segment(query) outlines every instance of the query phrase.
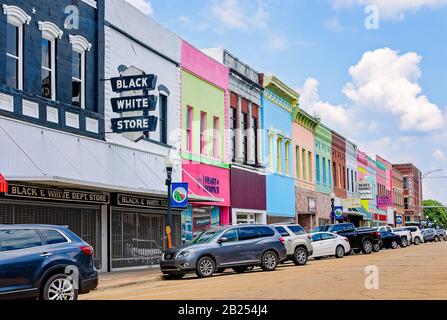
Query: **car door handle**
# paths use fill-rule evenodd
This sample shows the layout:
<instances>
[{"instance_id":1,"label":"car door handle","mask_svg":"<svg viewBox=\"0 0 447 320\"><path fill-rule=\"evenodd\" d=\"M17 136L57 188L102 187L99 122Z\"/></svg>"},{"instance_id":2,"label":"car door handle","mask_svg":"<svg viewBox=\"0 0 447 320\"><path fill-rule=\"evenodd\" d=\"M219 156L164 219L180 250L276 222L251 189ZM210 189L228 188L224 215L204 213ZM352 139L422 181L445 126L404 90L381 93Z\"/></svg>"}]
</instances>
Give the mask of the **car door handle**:
<instances>
[{"instance_id":1,"label":"car door handle","mask_svg":"<svg viewBox=\"0 0 447 320\"><path fill-rule=\"evenodd\" d=\"M54 254L52 253L43 253L42 252L41 257L46 257L51 256Z\"/></svg>"}]
</instances>

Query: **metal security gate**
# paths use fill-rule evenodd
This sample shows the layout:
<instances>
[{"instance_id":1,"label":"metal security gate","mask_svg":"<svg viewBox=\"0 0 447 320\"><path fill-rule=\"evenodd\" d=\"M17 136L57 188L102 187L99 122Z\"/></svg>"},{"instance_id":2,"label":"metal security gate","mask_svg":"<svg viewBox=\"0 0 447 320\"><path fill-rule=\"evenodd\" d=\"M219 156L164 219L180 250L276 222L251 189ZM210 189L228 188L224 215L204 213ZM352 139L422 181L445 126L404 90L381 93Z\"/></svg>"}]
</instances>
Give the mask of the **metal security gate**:
<instances>
[{"instance_id":1,"label":"metal security gate","mask_svg":"<svg viewBox=\"0 0 447 320\"><path fill-rule=\"evenodd\" d=\"M0 224L44 224L68 226L70 229L93 247L95 251L95 265L98 270L102 268L101 253L101 212L100 207L92 206L75 206L67 204L55 204L32 202L28 202L0 201Z\"/></svg>"},{"instance_id":2,"label":"metal security gate","mask_svg":"<svg viewBox=\"0 0 447 320\"><path fill-rule=\"evenodd\" d=\"M138 210L117 208L113 208L111 222L112 270L127 268L148 267L158 265L160 261L162 252L165 247L165 234L164 230L166 221L166 213L162 211L152 210L149 212L146 210ZM173 223L172 232L174 245L178 244L180 240L180 215L177 214L173 216Z\"/></svg>"}]
</instances>

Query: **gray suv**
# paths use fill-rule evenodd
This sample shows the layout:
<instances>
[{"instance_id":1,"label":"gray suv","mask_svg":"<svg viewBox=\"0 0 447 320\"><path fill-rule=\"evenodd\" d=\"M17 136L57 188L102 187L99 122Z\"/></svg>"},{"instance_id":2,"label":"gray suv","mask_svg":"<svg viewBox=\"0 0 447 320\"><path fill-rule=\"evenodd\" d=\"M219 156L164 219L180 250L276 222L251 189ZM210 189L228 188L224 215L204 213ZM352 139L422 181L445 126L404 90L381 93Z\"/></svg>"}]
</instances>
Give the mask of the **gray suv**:
<instances>
[{"instance_id":1,"label":"gray suv","mask_svg":"<svg viewBox=\"0 0 447 320\"><path fill-rule=\"evenodd\" d=\"M213 229L204 232L195 238L187 245L163 251L162 258L160 264L160 268L166 279L181 279L185 274L195 272L200 278L210 277L215 273L219 273L224 272L226 268L231 268L238 273L242 273L256 266L260 266L265 271L274 271L279 263L283 261L287 258L287 254L285 244L285 240L273 227L261 225L241 225L237 226L226 226Z\"/></svg>"}]
</instances>

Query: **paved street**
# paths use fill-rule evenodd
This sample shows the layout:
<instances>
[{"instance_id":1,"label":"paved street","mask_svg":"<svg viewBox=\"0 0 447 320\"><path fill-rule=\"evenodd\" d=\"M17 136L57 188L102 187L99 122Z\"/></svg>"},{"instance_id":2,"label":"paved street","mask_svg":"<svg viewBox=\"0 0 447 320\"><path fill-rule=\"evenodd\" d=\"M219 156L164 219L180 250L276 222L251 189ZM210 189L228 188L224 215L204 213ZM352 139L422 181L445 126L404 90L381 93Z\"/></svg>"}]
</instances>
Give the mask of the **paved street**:
<instances>
[{"instance_id":1,"label":"paved street","mask_svg":"<svg viewBox=\"0 0 447 320\"><path fill-rule=\"evenodd\" d=\"M281 266L276 272L266 273L258 270L245 274L235 274L231 272L208 279L197 279L192 275L180 281L166 281L156 280L124 287L100 290L82 297L83 300L105 300L109 299L120 300L136 300L195 299L199 300L208 299L221 299L226 300L251 299L447 299L447 242L425 244L417 247L413 246L405 249L389 250L367 256L363 255L350 256L340 260L334 259L329 259L318 261L311 260L307 266L299 267L289 264ZM365 267L369 265L376 265L379 269L379 290L366 290L364 284L366 276Z\"/></svg>"}]
</instances>

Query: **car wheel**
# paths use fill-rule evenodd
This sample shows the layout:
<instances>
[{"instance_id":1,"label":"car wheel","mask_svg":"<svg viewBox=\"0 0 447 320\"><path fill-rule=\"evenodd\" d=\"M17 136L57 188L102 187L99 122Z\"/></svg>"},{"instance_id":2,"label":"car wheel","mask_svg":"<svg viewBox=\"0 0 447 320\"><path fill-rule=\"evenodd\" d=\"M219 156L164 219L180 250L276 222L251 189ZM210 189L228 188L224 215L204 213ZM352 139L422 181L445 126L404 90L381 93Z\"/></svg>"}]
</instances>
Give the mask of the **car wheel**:
<instances>
[{"instance_id":1,"label":"car wheel","mask_svg":"<svg viewBox=\"0 0 447 320\"><path fill-rule=\"evenodd\" d=\"M370 240L365 240L362 245L362 250L363 254L371 254L373 250L373 245Z\"/></svg>"},{"instance_id":2,"label":"car wheel","mask_svg":"<svg viewBox=\"0 0 447 320\"><path fill-rule=\"evenodd\" d=\"M234 267L232 268L234 272L239 273L243 273L247 271L248 269L249 268L242 266L238 266L240 267Z\"/></svg>"},{"instance_id":3,"label":"car wheel","mask_svg":"<svg viewBox=\"0 0 447 320\"><path fill-rule=\"evenodd\" d=\"M276 268L278 264L278 256L272 251L268 251L263 254L261 264L261 268L265 271L274 271Z\"/></svg>"},{"instance_id":4,"label":"car wheel","mask_svg":"<svg viewBox=\"0 0 447 320\"><path fill-rule=\"evenodd\" d=\"M216 273L224 273L226 269L227 268L217 268L216 271Z\"/></svg>"},{"instance_id":5,"label":"car wheel","mask_svg":"<svg viewBox=\"0 0 447 320\"><path fill-rule=\"evenodd\" d=\"M421 241L419 237L416 237L414 240L414 244L416 245L420 245L421 243Z\"/></svg>"},{"instance_id":6,"label":"car wheel","mask_svg":"<svg viewBox=\"0 0 447 320\"><path fill-rule=\"evenodd\" d=\"M42 300L77 300L78 296L78 290L74 286L73 281L68 275L64 274L57 274L52 276L45 282L42 293Z\"/></svg>"},{"instance_id":7,"label":"car wheel","mask_svg":"<svg viewBox=\"0 0 447 320\"><path fill-rule=\"evenodd\" d=\"M378 243L377 243L373 245L373 252L380 252L381 248L381 245Z\"/></svg>"},{"instance_id":8,"label":"car wheel","mask_svg":"<svg viewBox=\"0 0 447 320\"><path fill-rule=\"evenodd\" d=\"M214 274L215 269L215 265L214 261L211 257L205 256L205 257L200 258L197 264L196 271L197 276L201 278L205 278L210 277Z\"/></svg>"},{"instance_id":9,"label":"car wheel","mask_svg":"<svg viewBox=\"0 0 447 320\"><path fill-rule=\"evenodd\" d=\"M337 246L335 254L336 258L343 258L345 254L345 250L343 246L339 245L340 246Z\"/></svg>"},{"instance_id":10,"label":"car wheel","mask_svg":"<svg viewBox=\"0 0 447 320\"><path fill-rule=\"evenodd\" d=\"M404 248L408 246L408 240L405 238L401 238L401 247Z\"/></svg>"},{"instance_id":11,"label":"car wheel","mask_svg":"<svg viewBox=\"0 0 447 320\"><path fill-rule=\"evenodd\" d=\"M439 237L436 236L434 239L434 242L439 242Z\"/></svg>"},{"instance_id":12,"label":"car wheel","mask_svg":"<svg viewBox=\"0 0 447 320\"><path fill-rule=\"evenodd\" d=\"M444 236L442 235L439 236L440 241L444 241Z\"/></svg>"},{"instance_id":13,"label":"car wheel","mask_svg":"<svg viewBox=\"0 0 447 320\"><path fill-rule=\"evenodd\" d=\"M308 254L307 250L301 247L297 247L299 248L296 248L294 253L293 260L294 264L298 266L302 266L307 264L308 260Z\"/></svg>"},{"instance_id":14,"label":"car wheel","mask_svg":"<svg viewBox=\"0 0 447 320\"><path fill-rule=\"evenodd\" d=\"M398 248L398 244L397 241L393 240L391 243L391 248L393 249L397 249Z\"/></svg>"},{"instance_id":15,"label":"car wheel","mask_svg":"<svg viewBox=\"0 0 447 320\"><path fill-rule=\"evenodd\" d=\"M182 279L185 275L186 274L167 274L162 277L166 280L178 280Z\"/></svg>"}]
</instances>

